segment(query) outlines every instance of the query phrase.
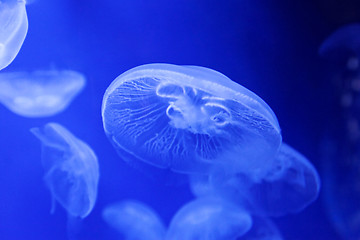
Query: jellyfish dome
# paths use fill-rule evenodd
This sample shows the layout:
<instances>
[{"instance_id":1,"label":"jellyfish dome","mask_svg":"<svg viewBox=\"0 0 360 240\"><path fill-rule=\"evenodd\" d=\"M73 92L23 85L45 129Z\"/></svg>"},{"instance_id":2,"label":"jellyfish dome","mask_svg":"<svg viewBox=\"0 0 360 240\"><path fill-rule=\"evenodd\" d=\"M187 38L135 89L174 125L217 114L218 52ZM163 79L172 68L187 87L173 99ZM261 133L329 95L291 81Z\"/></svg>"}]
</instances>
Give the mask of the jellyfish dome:
<instances>
[{"instance_id":1,"label":"jellyfish dome","mask_svg":"<svg viewBox=\"0 0 360 240\"><path fill-rule=\"evenodd\" d=\"M141 161L157 167L183 173L208 172L215 166L251 174L255 176L262 175L271 164L267 161L275 156L281 143L280 127L275 115L268 105L257 95L218 72L204 67L192 66L180 66L168 64L147 64L132 69L122 74L114 80L105 92L102 105L103 126L106 134L122 158L127 161Z\"/></svg>"},{"instance_id":2,"label":"jellyfish dome","mask_svg":"<svg viewBox=\"0 0 360 240\"><path fill-rule=\"evenodd\" d=\"M171 221L168 231L165 240L234 240L248 232L252 225L252 220L249 214L239 207L223 199L215 197L206 197L204 198L199 198L192 201L183 206L175 215Z\"/></svg>"},{"instance_id":3,"label":"jellyfish dome","mask_svg":"<svg viewBox=\"0 0 360 240\"><path fill-rule=\"evenodd\" d=\"M78 72L69 70L58 71L52 70L40 70L32 72L12 72L0 73L0 102L10 110L18 115L26 117L48 117L59 113L65 110L69 106L71 102L81 91L85 87L86 79L84 75Z\"/></svg>"},{"instance_id":4,"label":"jellyfish dome","mask_svg":"<svg viewBox=\"0 0 360 240\"><path fill-rule=\"evenodd\" d=\"M127 240L161 240L165 238L166 229L161 219L154 210L149 207L143 203L137 201L131 200L126 200L108 206L104 209L102 214L104 219L111 227L115 229Z\"/></svg>"},{"instance_id":5,"label":"jellyfish dome","mask_svg":"<svg viewBox=\"0 0 360 240\"><path fill-rule=\"evenodd\" d=\"M27 1L23 0L22 1L0 1L0 70L8 66L14 59L18 53L25 39L27 33L28 27L28 22L25 5Z\"/></svg>"},{"instance_id":6,"label":"jellyfish dome","mask_svg":"<svg viewBox=\"0 0 360 240\"><path fill-rule=\"evenodd\" d=\"M347 59L350 55L359 58L360 56L360 23L354 23L343 26L329 36L321 45L319 49L319 54L324 57L335 60L342 60Z\"/></svg>"}]
</instances>

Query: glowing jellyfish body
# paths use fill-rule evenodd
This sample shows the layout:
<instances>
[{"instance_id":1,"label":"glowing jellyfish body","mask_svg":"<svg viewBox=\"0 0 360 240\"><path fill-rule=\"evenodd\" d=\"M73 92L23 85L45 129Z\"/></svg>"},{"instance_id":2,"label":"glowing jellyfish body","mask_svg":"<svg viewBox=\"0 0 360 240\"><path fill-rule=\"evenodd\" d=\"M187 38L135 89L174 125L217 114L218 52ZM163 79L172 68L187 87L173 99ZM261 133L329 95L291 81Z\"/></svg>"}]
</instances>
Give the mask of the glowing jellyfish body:
<instances>
[{"instance_id":1,"label":"glowing jellyfish body","mask_svg":"<svg viewBox=\"0 0 360 240\"><path fill-rule=\"evenodd\" d=\"M160 240L164 239L166 230L164 225L161 220L155 212L147 206L139 202L135 201L128 200L111 205L104 209L103 214L103 218L111 227L115 229L119 232L124 236L126 240Z\"/></svg>"},{"instance_id":2,"label":"glowing jellyfish body","mask_svg":"<svg viewBox=\"0 0 360 240\"><path fill-rule=\"evenodd\" d=\"M70 216L85 218L92 210L96 201L99 176L99 168L96 155L88 145L73 135L66 129L62 126L56 123L48 123L42 128L32 128L31 131L42 143L42 160L45 171L45 175L44 179L51 192L53 198L59 202L67 211Z\"/></svg>"},{"instance_id":3,"label":"glowing jellyfish body","mask_svg":"<svg viewBox=\"0 0 360 240\"><path fill-rule=\"evenodd\" d=\"M25 0L21 1L20 0L16 1L8 1L6 2L0 1L0 70L4 68L10 64L14 59L18 53L23 43L27 33L28 27L28 23L25 5Z\"/></svg>"},{"instance_id":4,"label":"glowing jellyfish body","mask_svg":"<svg viewBox=\"0 0 360 240\"><path fill-rule=\"evenodd\" d=\"M74 98L85 87L85 76L75 71L36 71L31 73L22 72L6 73L0 73L0 102L4 104L9 109L15 113L25 117L46 117L54 115L63 111L71 102Z\"/></svg>"},{"instance_id":5,"label":"glowing jellyfish body","mask_svg":"<svg viewBox=\"0 0 360 240\"><path fill-rule=\"evenodd\" d=\"M285 143L283 143L278 154L273 162L273 165L264 177L258 181L254 181L244 174L240 173L229 175L214 174L210 176L199 176L193 175L191 183L191 187L193 192L196 196L219 195L239 204L253 214L267 216L279 216L291 213L295 213L302 210L317 198L320 188L320 180L317 171L305 157Z\"/></svg>"},{"instance_id":6,"label":"glowing jellyfish body","mask_svg":"<svg viewBox=\"0 0 360 240\"><path fill-rule=\"evenodd\" d=\"M171 222L165 239L168 240L234 240L243 235L251 228L252 222L251 218L247 213L237 206L222 199L214 197L210 197L208 198L199 198L187 204L179 210L173 218Z\"/></svg>"},{"instance_id":7,"label":"glowing jellyfish body","mask_svg":"<svg viewBox=\"0 0 360 240\"><path fill-rule=\"evenodd\" d=\"M134 68L124 73L114 80L107 90L103 98L102 113L104 130L121 157L128 161L139 160L157 167L184 173L199 172L208 172L215 165L257 176L262 174L269 164L269 156L274 156L278 150L281 140L280 129L275 115L265 102L255 94L218 72L204 67L188 66L179 66L168 64L149 64Z\"/></svg>"}]
</instances>

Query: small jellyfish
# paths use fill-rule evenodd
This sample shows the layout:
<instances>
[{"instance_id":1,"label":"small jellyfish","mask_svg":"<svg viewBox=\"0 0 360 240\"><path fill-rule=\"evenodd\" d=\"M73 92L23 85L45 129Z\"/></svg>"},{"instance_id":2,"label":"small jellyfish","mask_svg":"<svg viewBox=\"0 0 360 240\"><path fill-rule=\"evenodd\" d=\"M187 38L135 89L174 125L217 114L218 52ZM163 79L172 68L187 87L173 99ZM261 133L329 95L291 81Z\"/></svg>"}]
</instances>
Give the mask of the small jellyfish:
<instances>
[{"instance_id":1,"label":"small jellyfish","mask_svg":"<svg viewBox=\"0 0 360 240\"><path fill-rule=\"evenodd\" d=\"M208 197L204 198L199 198L187 204L180 209L173 218L171 222L165 240L227 240L236 239L246 233L251 228L252 222L251 218L247 213L237 206L220 198L214 197Z\"/></svg>"},{"instance_id":2,"label":"small jellyfish","mask_svg":"<svg viewBox=\"0 0 360 240\"><path fill-rule=\"evenodd\" d=\"M81 140L77 138L62 126L56 123L49 123L41 128L32 128L30 131L42 142L42 160L45 172L44 180L50 190L53 198L61 204L67 211L70 216L84 218L90 214L96 202L99 177L99 169L97 157L91 148ZM52 212L55 206L53 205Z\"/></svg>"},{"instance_id":3,"label":"small jellyfish","mask_svg":"<svg viewBox=\"0 0 360 240\"><path fill-rule=\"evenodd\" d=\"M126 240L160 240L164 239L166 230L164 225L162 221L158 215L149 207L142 203L132 200L122 201L123 202L116 203L107 207L103 210L103 219L113 228L120 232L124 236Z\"/></svg>"},{"instance_id":4,"label":"small jellyfish","mask_svg":"<svg viewBox=\"0 0 360 240\"><path fill-rule=\"evenodd\" d=\"M8 66L14 59L18 53L25 39L27 33L28 27L28 22L25 5L27 1L23 0L15 0L13 1L0 1L0 70Z\"/></svg>"},{"instance_id":5,"label":"small jellyfish","mask_svg":"<svg viewBox=\"0 0 360 240\"><path fill-rule=\"evenodd\" d=\"M252 217L252 224L253 222L251 229L244 235L239 238L235 239L238 240L282 240L283 238L281 234L275 225L270 219L259 217Z\"/></svg>"},{"instance_id":6,"label":"small jellyfish","mask_svg":"<svg viewBox=\"0 0 360 240\"><path fill-rule=\"evenodd\" d=\"M203 175L193 175L190 182L192 191L196 196L219 195L239 204L251 213L256 215L271 216L280 216L291 213L296 213L302 210L315 200L318 196L320 188L320 179L316 170L306 158L287 144L283 143L272 167L263 178L256 181L243 174L239 173L230 175L218 173L209 176Z\"/></svg>"},{"instance_id":7,"label":"small jellyfish","mask_svg":"<svg viewBox=\"0 0 360 240\"><path fill-rule=\"evenodd\" d=\"M0 73L0 102L4 104L8 109L17 114L26 117L47 117L52 116L65 110L71 102L81 91L84 88L86 80L83 74L73 71L52 71L37 71L29 73L25 72Z\"/></svg>"},{"instance_id":8,"label":"small jellyfish","mask_svg":"<svg viewBox=\"0 0 360 240\"><path fill-rule=\"evenodd\" d=\"M268 105L257 95L218 72L207 68L194 66L179 66L168 64L149 64L134 68L117 77L107 89L103 99L102 110L103 124L105 132L121 157L127 161L139 160L160 168L182 173L209 172L215 165L236 171L245 172L256 177L260 176L271 165L268 161L277 153L281 140L280 128L275 115Z\"/></svg>"}]
</instances>

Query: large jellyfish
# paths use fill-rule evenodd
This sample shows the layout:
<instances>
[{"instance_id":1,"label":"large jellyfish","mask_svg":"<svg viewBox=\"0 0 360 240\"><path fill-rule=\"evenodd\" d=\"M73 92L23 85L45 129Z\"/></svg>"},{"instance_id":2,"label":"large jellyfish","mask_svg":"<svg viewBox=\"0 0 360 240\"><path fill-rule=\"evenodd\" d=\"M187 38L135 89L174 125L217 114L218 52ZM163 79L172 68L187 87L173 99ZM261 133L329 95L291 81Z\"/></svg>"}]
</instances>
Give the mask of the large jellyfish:
<instances>
[{"instance_id":1,"label":"large jellyfish","mask_svg":"<svg viewBox=\"0 0 360 240\"><path fill-rule=\"evenodd\" d=\"M264 177L258 181L254 181L244 174L240 173L229 175L220 173L207 176L206 175L200 176L192 175L191 187L194 194L198 196L215 195L221 196L236 202L253 214L267 216L278 216L301 211L318 197L320 186L320 180L317 171L305 157L288 145L283 143L272 167Z\"/></svg>"},{"instance_id":2,"label":"large jellyfish","mask_svg":"<svg viewBox=\"0 0 360 240\"><path fill-rule=\"evenodd\" d=\"M69 105L76 95L78 95L84 87L86 82L84 75L77 72L68 70L64 71L57 71L51 70L49 71L37 71L29 73L26 72L0 73L0 102L4 104L9 109L15 113L25 117L46 117L54 115L63 111Z\"/></svg>"},{"instance_id":3,"label":"large jellyfish","mask_svg":"<svg viewBox=\"0 0 360 240\"><path fill-rule=\"evenodd\" d=\"M280 129L275 115L268 105L257 95L218 72L207 68L194 66L179 66L168 64L149 64L133 68L116 78L108 88L103 98L102 113L104 130L121 157L127 161L139 160L157 167L183 173L208 172L214 167L246 173L253 178L261 178L272 164L268 161L277 153L281 140Z\"/></svg>"},{"instance_id":4,"label":"large jellyfish","mask_svg":"<svg viewBox=\"0 0 360 240\"><path fill-rule=\"evenodd\" d=\"M132 200L124 201L110 205L103 210L103 218L111 227L115 229L119 232L124 236L126 240L160 240L164 239L166 230L164 224L160 218L151 208L140 202Z\"/></svg>"},{"instance_id":5,"label":"large jellyfish","mask_svg":"<svg viewBox=\"0 0 360 240\"><path fill-rule=\"evenodd\" d=\"M243 235L251 228L252 222L251 218L247 213L237 206L220 198L214 197L208 197L204 198L199 198L187 204L179 210L173 218L171 222L165 240L233 240Z\"/></svg>"},{"instance_id":6,"label":"large jellyfish","mask_svg":"<svg viewBox=\"0 0 360 240\"><path fill-rule=\"evenodd\" d=\"M77 138L62 126L56 123L49 123L41 128L32 128L31 131L42 143L42 160L45 171L45 175L44 179L51 192L53 198L59 202L67 211L70 216L84 218L90 214L96 202L99 176L99 169L97 157L91 148L81 140Z\"/></svg>"},{"instance_id":7,"label":"large jellyfish","mask_svg":"<svg viewBox=\"0 0 360 240\"><path fill-rule=\"evenodd\" d=\"M18 53L23 43L27 33L28 27L28 23L25 5L27 1L23 0L6 0L4 1L0 1L0 70L8 66L14 59Z\"/></svg>"}]
</instances>

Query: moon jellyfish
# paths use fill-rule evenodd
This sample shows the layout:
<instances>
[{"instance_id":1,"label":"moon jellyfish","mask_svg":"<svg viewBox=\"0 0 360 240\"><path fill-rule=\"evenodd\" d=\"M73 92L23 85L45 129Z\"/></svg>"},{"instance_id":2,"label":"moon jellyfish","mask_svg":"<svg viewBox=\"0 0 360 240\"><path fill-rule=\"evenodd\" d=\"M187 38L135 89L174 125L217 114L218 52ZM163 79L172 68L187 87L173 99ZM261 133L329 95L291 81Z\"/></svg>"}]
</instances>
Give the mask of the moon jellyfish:
<instances>
[{"instance_id":1,"label":"moon jellyfish","mask_svg":"<svg viewBox=\"0 0 360 240\"><path fill-rule=\"evenodd\" d=\"M269 219L265 218L257 217L253 217L252 220L253 223L251 229L244 235L239 238L235 239L238 240L281 240L283 239L280 232L279 231L275 225Z\"/></svg>"},{"instance_id":2,"label":"moon jellyfish","mask_svg":"<svg viewBox=\"0 0 360 240\"><path fill-rule=\"evenodd\" d=\"M128 200L111 205L107 207L103 210L103 219L113 228L120 232L124 236L126 240L160 240L164 239L166 230L164 225L158 215L154 211L144 204L139 202L135 201Z\"/></svg>"},{"instance_id":3,"label":"moon jellyfish","mask_svg":"<svg viewBox=\"0 0 360 240\"><path fill-rule=\"evenodd\" d=\"M78 95L85 86L85 77L80 73L73 71L53 71L37 71L29 73L25 72L4 73L0 73L0 102L4 104L8 109L19 115L26 117L46 117L54 115L65 110L77 94Z\"/></svg>"},{"instance_id":4,"label":"moon jellyfish","mask_svg":"<svg viewBox=\"0 0 360 240\"><path fill-rule=\"evenodd\" d=\"M42 143L42 160L45 171L44 180L50 190L52 197L64 207L70 216L84 218L89 215L93 208L97 197L97 192L99 177L99 168L97 158L92 149L84 142L77 138L62 126L56 123L49 123L41 128L32 128L31 131Z\"/></svg>"},{"instance_id":5,"label":"moon jellyfish","mask_svg":"<svg viewBox=\"0 0 360 240\"><path fill-rule=\"evenodd\" d=\"M0 1L0 70L8 66L14 59L18 53L23 43L27 33L28 27L28 23L25 5L26 1L24 0L18 0L16 1Z\"/></svg>"},{"instance_id":6,"label":"moon jellyfish","mask_svg":"<svg viewBox=\"0 0 360 240\"><path fill-rule=\"evenodd\" d=\"M327 78L325 87L328 91L329 100L326 105L331 106L331 111L326 115L331 121L326 122L323 142L321 148L323 163L323 195L329 218L334 227L343 239L360 239L360 190L359 186L360 180L360 176L359 172L360 166L360 70L360 24L356 23L342 27L325 40L322 46L334 42L336 43L329 46L329 50L335 54L343 56L346 62L339 62L337 58L332 61L324 74Z\"/></svg>"},{"instance_id":7,"label":"moon jellyfish","mask_svg":"<svg viewBox=\"0 0 360 240\"><path fill-rule=\"evenodd\" d=\"M353 24L347 25L339 29L329 36L322 44L319 49L319 54L324 57L330 58L334 60L343 60L351 55L358 58L360 57L360 23Z\"/></svg>"},{"instance_id":8,"label":"moon jellyfish","mask_svg":"<svg viewBox=\"0 0 360 240\"><path fill-rule=\"evenodd\" d=\"M107 89L103 99L102 112L104 130L121 157L127 161L139 160L157 167L183 173L208 172L216 165L229 170L244 172L255 177L260 176L272 164L268 161L277 153L281 140L280 129L275 115L268 105L257 95L218 72L207 68L194 66L179 66L168 64L149 64L133 68L117 77Z\"/></svg>"},{"instance_id":9,"label":"moon jellyfish","mask_svg":"<svg viewBox=\"0 0 360 240\"><path fill-rule=\"evenodd\" d=\"M234 240L243 235L251 228L252 222L251 218L247 213L237 206L220 198L210 197L212 198L199 198L187 204L179 210L173 218L171 222L165 239L168 240Z\"/></svg>"},{"instance_id":10,"label":"moon jellyfish","mask_svg":"<svg viewBox=\"0 0 360 240\"><path fill-rule=\"evenodd\" d=\"M238 173L230 175L224 174L215 174L208 176L204 175L196 176L192 176L191 185L192 191L196 196L219 195L238 203L254 215L274 216L278 216L301 211L318 197L320 186L320 180L317 172L310 162L302 155L287 144L283 143L273 165L265 176L257 182L242 173Z\"/></svg>"}]
</instances>

